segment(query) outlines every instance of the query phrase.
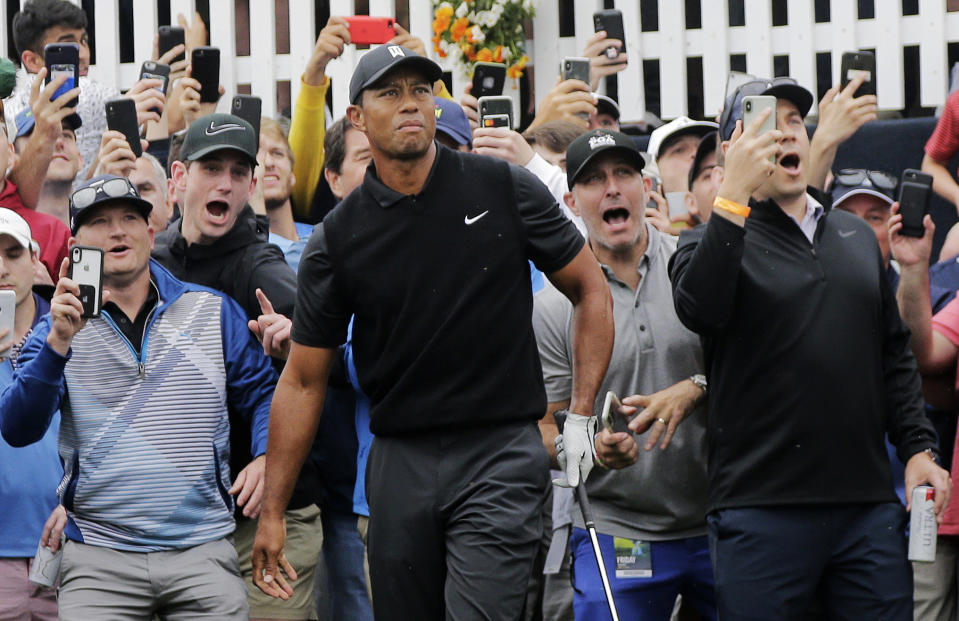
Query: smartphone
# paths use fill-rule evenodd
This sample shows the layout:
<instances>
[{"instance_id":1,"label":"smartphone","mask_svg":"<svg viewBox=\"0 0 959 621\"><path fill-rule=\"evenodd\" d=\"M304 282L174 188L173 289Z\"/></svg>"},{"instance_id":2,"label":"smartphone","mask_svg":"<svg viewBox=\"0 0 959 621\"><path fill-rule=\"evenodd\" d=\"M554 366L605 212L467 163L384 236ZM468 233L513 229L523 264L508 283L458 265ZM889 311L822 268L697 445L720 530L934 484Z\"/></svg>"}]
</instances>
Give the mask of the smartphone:
<instances>
[{"instance_id":1,"label":"smartphone","mask_svg":"<svg viewBox=\"0 0 959 621\"><path fill-rule=\"evenodd\" d=\"M177 45L181 44L185 45L185 34L183 28L176 26L164 25L159 27L158 32L158 47L159 55L161 56ZM185 52L172 59L171 63L175 63L180 61L185 60Z\"/></svg>"},{"instance_id":2,"label":"smartphone","mask_svg":"<svg viewBox=\"0 0 959 621\"><path fill-rule=\"evenodd\" d=\"M656 192L662 194L662 185L660 177L654 174L653 173L643 173L651 179L651 192ZM659 208L658 204L650 195L650 197L647 203L647 208L654 209L654 210Z\"/></svg>"},{"instance_id":3,"label":"smartphone","mask_svg":"<svg viewBox=\"0 0 959 621\"><path fill-rule=\"evenodd\" d=\"M481 62L477 62L474 66L474 71L472 81L472 86L470 94L477 98L488 96L498 96L502 94L506 76L506 65L501 63Z\"/></svg>"},{"instance_id":4,"label":"smartphone","mask_svg":"<svg viewBox=\"0 0 959 621\"><path fill-rule=\"evenodd\" d=\"M923 219L928 212L929 202L932 190L932 176L915 169L905 169L902 174L899 192L899 211L902 216L902 224L901 235L915 237L922 237L925 231L923 224Z\"/></svg>"},{"instance_id":5,"label":"smartphone","mask_svg":"<svg viewBox=\"0 0 959 621\"><path fill-rule=\"evenodd\" d=\"M505 127L508 129L513 129L513 101L511 97L507 96L486 96L478 98L479 124L480 127Z\"/></svg>"},{"instance_id":6,"label":"smartphone","mask_svg":"<svg viewBox=\"0 0 959 621\"><path fill-rule=\"evenodd\" d=\"M201 85L200 96L200 102L213 103L219 100L219 85L220 53L219 48L207 46L193 48L191 55L191 74L193 78L199 81Z\"/></svg>"},{"instance_id":7,"label":"smartphone","mask_svg":"<svg viewBox=\"0 0 959 621\"><path fill-rule=\"evenodd\" d=\"M563 80L573 79L580 80L590 85L590 61L588 58L576 57L567 57L563 59L562 74Z\"/></svg>"},{"instance_id":8,"label":"smartphone","mask_svg":"<svg viewBox=\"0 0 959 621\"><path fill-rule=\"evenodd\" d=\"M142 152L135 103L132 98L123 97L110 100L105 103L105 111L108 129L118 131L124 135L131 149L136 157L142 157Z\"/></svg>"},{"instance_id":9,"label":"smartphone","mask_svg":"<svg viewBox=\"0 0 959 621\"><path fill-rule=\"evenodd\" d=\"M620 414L619 409L623 406L617 395L613 391L608 391L605 398L604 405L601 416L601 420L603 427L612 433L621 432L628 432L628 418Z\"/></svg>"},{"instance_id":10,"label":"smartphone","mask_svg":"<svg viewBox=\"0 0 959 621\"><path fill-rule=\"evenodd\" d=\"M397 35L394 27L395 19L391 17L377 17L361 15L345 17L350 33L351 42L355 45L366 45L387 43Z\"/></svg>"},{"instance_id":11,"label":"smartphone","mask_svg":"<svg viewBox=\"0 0 959 621\"><path fill-rule=\"evenodd\" d=\"M593 13L594 32L605 31L608 38L620 40L623 45L610 47L605 50L606 56L611 59L625 53L625 46L626 42L622 14L620 10L614 9L605 9Z\"/></svg>"},{"instance_id":12,"label":"smartphone","mask_svg":"<svg viewBox=\"0 0 959 621\"><path fill-rule=\"evenodd\" d=\"M5 340L11 346L0 350L0 358L6 358L10 356L13 344L16 302L16 292L12 290L0 290L0 332L7 329L7 334Z\"/></svg>"},{"instance_id":13,"label":"smartphone","mask_svg":"<svg viewBox=\"0 0 959 621\"><path fill-rule=\"evenodd\" d=\"M75 43L56 43L45 46L44 51L45 64L48 70L45 80L46 85L54 78L66 74L68 78L56 91L50 100L56 99L79 84L79 46ZM66 105L75 108L78 103L78 98L75 98Z\"/></svg>"},{"instance_id":14,"label":"smartphone","mask_svg":"<svg viewBox=\"0 0 959 621\"><path fill-rule=\"evenodd\" d=\"M157 79L162 81L162 86L156 89L165 95L167 91L169 82L169 77L171 69L169 65L152 61L145 61L141 66L139 79Z\"/></svg>"},{"instance_id":15,"label":"smartphone","mask_svg":"<svg viewBox=\"0 0 959 621\"><path fill-rule=\"evenodd\" d=\"M730 71L727 76L725 92L725 98L729 98L740 86L746 83L758 79L754 75L747 73L736 71Z\"/></svg>"},{"instance_id":16,"label":"smartphone","mask_svg":"<svg viewBox=\"0 0 959 621\"><path fill-rule=\"evenodd\" d=\"M262 102L260 98L252 95L238 94L233 97L231 107L231 113L235 116L247 121L253 126L257 140L259 136Z\"/></svg>"},{"instance_id":17,"label":"smartphone","mask_svg":"<svg viewBox=\"0 0 959 621\"><path fill-rule=\"evenodd\" d=\"M102 301L102 281L103 251L99 248L75 245L70 248L70 262L69 277L78 285L80 292L80 299L83 307L82 318L99 317Z\"/></svg>"},{"instance_id":18,"label":"smartphone","mask_svg":"<svg viewBox=\"0 0 959 621\"><path fill-rule=\"evenodd\" d=\"M842 55L841 64L841 88L845 88L849 82L861 74L866 74L866 81L854 92L854 97L876 94L876 84L875 80L876 62L875 55L870 52L860 52L846 52Z\"/></svg>"},{"instance_id":19,"label":"smartphone","mask_svg":"<svg viewBox=\"0 0 959 621\"><path fill-rule=\"evenodd\" d=\"M776 100L776 96L767 96L759 95L757 96L745 96L742 100L742 119L744 128L749 125L752 121L766 109L771 109L771 112L760 128L758 134L777 129ZM775 164L775 154L770 159Z\"/></svg>"}]
</instances>

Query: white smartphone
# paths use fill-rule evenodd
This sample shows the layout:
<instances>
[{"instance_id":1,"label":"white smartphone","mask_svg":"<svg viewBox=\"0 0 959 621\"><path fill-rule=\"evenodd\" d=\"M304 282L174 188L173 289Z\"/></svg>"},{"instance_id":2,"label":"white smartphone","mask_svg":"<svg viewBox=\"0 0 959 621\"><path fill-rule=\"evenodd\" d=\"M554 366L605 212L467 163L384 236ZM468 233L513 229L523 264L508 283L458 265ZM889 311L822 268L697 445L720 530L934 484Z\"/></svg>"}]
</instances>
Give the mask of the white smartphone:
<instances>
[{"instance_id":1,"label":"white smartphone","mask_svg":"<svg viewBox=\"0 0 959 621\"><path fill-rule=\"evenodd\" d=\"M762 134L768 131L777 129L776 97L768 95L759 95L757 96L745 96L742 100L742 117L744 129L760 115L765 109L771 109L771 112L765 120L759 130L758 134ZM775 164L775 156L771 156L771 161Z\"/></svg>"},{"instance_id":2,"label":"white smartphone","mask_svg":"<svg viewBox=\"0 0 959 621\"><path fill-rule=\"evenodd\" d=\"M626 424L628 419L620 414L619 410L622 406L621 402L617 395L609 390L606 394L604 405L601 416L601 420L603 427L613 433L623 431L628 431Z\"/></svg>"},{"instance_id":3,"label":"white smartphone","mask_svg":"<svg viewBox=\"0 0 959 621\"><path fill-rule=\"evenodd\" d=\"M0 332L7 330L6 335L0 343L6 343L10 345L0 350L0 358L6 358L11 355L14 335L16 300L16 292L12 290L0 290Z\"/></svg>"},{"instance_id":4,"label":"white smartphone","mask_svg":"<svg viewBox=\"0 0 959 621\"><path fill-rule=\"evenodd\" d=\"M70 267L69 276L78 286L80 290L80 300L83 306L82 318L99 317L102 301L102 281L103 251L99 248L75 245L70 248Z\"/></svg>"}]
</instances>

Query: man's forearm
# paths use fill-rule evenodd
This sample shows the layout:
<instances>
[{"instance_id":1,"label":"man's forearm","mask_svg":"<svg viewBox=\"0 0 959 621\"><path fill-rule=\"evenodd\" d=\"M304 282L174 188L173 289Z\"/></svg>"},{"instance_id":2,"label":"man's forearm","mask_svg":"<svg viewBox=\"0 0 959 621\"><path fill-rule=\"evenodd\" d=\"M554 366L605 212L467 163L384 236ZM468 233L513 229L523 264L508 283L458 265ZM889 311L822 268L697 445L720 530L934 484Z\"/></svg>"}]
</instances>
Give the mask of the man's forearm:
<instances>
[{"instance_id":1,"label":"man's forearm","mask_svg":"<svg viewBox=\"0 0 959 621\"><path fill-rule=\"evenodd\" d=\"M573 378L572 395L569 410L577 414L592 415L595 399L606 373L611 355L614 336L614 328L611 299L607 285L601 274L597 269L598 284L591 282L588 291L578 303L574 304L573 317L573 355L572 370Z\"/></svg>"},{"instance_id":2,"label":"man's forearm","mask_svg":"<svg viewBox=\"0 0 959 621\"><path fill-rule=\"evenodd\" d=\"M14 167L10 172L9 177L17 186L20 197L25 206L31 209L36 209L40 194L54 150L54 142L42 140L35 131L27 142Z\"/></svg>"},{"instance_id":3,"label":"man's forearm","mask_svg":"<svg viewBox=\"0 0 959 621\"><path fill-rule=\"evenodd\" d=\"M303 386L283 373L277 384L270 413L269 436L267 446L266 476L262 515L267 518L281 518L292 495L296 480L313 442L319 422L325 397L326 385L324 381L315 386Z\"/></svg>"},{"instance_id":4,"label":"man's forearm","mask_svg":"<svg viewBox=\"0 0 959 621\"><path fill-rule=\"evenodd\" d=\"M822 190L825 185L826 179L834 161L838 148L838 144L830 144L825 137L817 141L818 130L814 135L810 143L810 152L807 181L808 185L816 188Z\"/></svg>"},{"instance_id":5,"label":"man's forearm","mask_svg":"<svg viewBox=\"0 0 959 621\"><path fill-rule=\"evenodd\" d=\"M933 176L933 190L945 200L957 206L957 199L959 199L959 186L946 167L945 163L939 161L926 154L923 158L920 170Z\"/></svg>"},{"instance_id":6,"label":"man's forearm","mask_svg":"<svg viewBox=\"0 0 959 621\"><path fill-rule=\"evenodd\" d=\"M903 267L900 277L900 281L896 295L897 303L901 316L910 331L910 346L921 370L928 367L928 363L933 350L933 336L931 322L932 315L929 288L928 266L924 262L913 266Z\"/></svg>"}]
</instances>

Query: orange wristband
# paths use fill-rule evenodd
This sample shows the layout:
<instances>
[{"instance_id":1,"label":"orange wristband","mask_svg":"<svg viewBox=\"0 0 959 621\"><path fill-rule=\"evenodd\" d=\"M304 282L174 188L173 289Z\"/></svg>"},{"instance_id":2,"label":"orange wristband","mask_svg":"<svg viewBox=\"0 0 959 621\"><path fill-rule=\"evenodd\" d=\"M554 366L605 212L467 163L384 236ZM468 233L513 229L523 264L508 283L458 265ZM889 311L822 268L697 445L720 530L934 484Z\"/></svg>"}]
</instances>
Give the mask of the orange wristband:
<instances>
[{"instance_id":1,"label":"orange wristband","mask_svg":"<svg viewBox=\"0 0 959 621\"><path fill-rule=\"evenodd\" d=\"M717 196L714 200L713 206L743 217L744 218L748 218L751 212L751 208L721 197Z\"/></svg>"}]
</instances>

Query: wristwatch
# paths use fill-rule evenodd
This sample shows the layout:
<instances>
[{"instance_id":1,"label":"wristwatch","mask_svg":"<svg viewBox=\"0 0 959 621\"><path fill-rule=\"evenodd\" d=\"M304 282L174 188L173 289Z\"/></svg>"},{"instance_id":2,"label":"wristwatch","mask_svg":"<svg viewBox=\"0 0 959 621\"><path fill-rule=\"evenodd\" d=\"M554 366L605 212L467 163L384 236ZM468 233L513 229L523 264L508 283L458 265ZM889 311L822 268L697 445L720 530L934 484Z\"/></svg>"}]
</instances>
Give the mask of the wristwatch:
<instances>
[{"instance_id":1,"label":"wristwatch","mask_svg":"<svg viewBox=\"0 0 959 621\"><path fill-rule=\"evenodd\" d=\"M930 457L936 464L941 466L941 461L940 456L937 450L933 448L927 448L922 451L930 456Z\"/></svg>"},{"instance_id":2,"label":"wristwatch","mask_svg":"<svg viewBox=\"0 0 959 621\"><path fill-rule=\"evenodd\" d=\"M688 378L697 386L702 389L705 394L707 391L708 384L706 376L703 374L694 374Z\"/></svg>"}]
</instances>

